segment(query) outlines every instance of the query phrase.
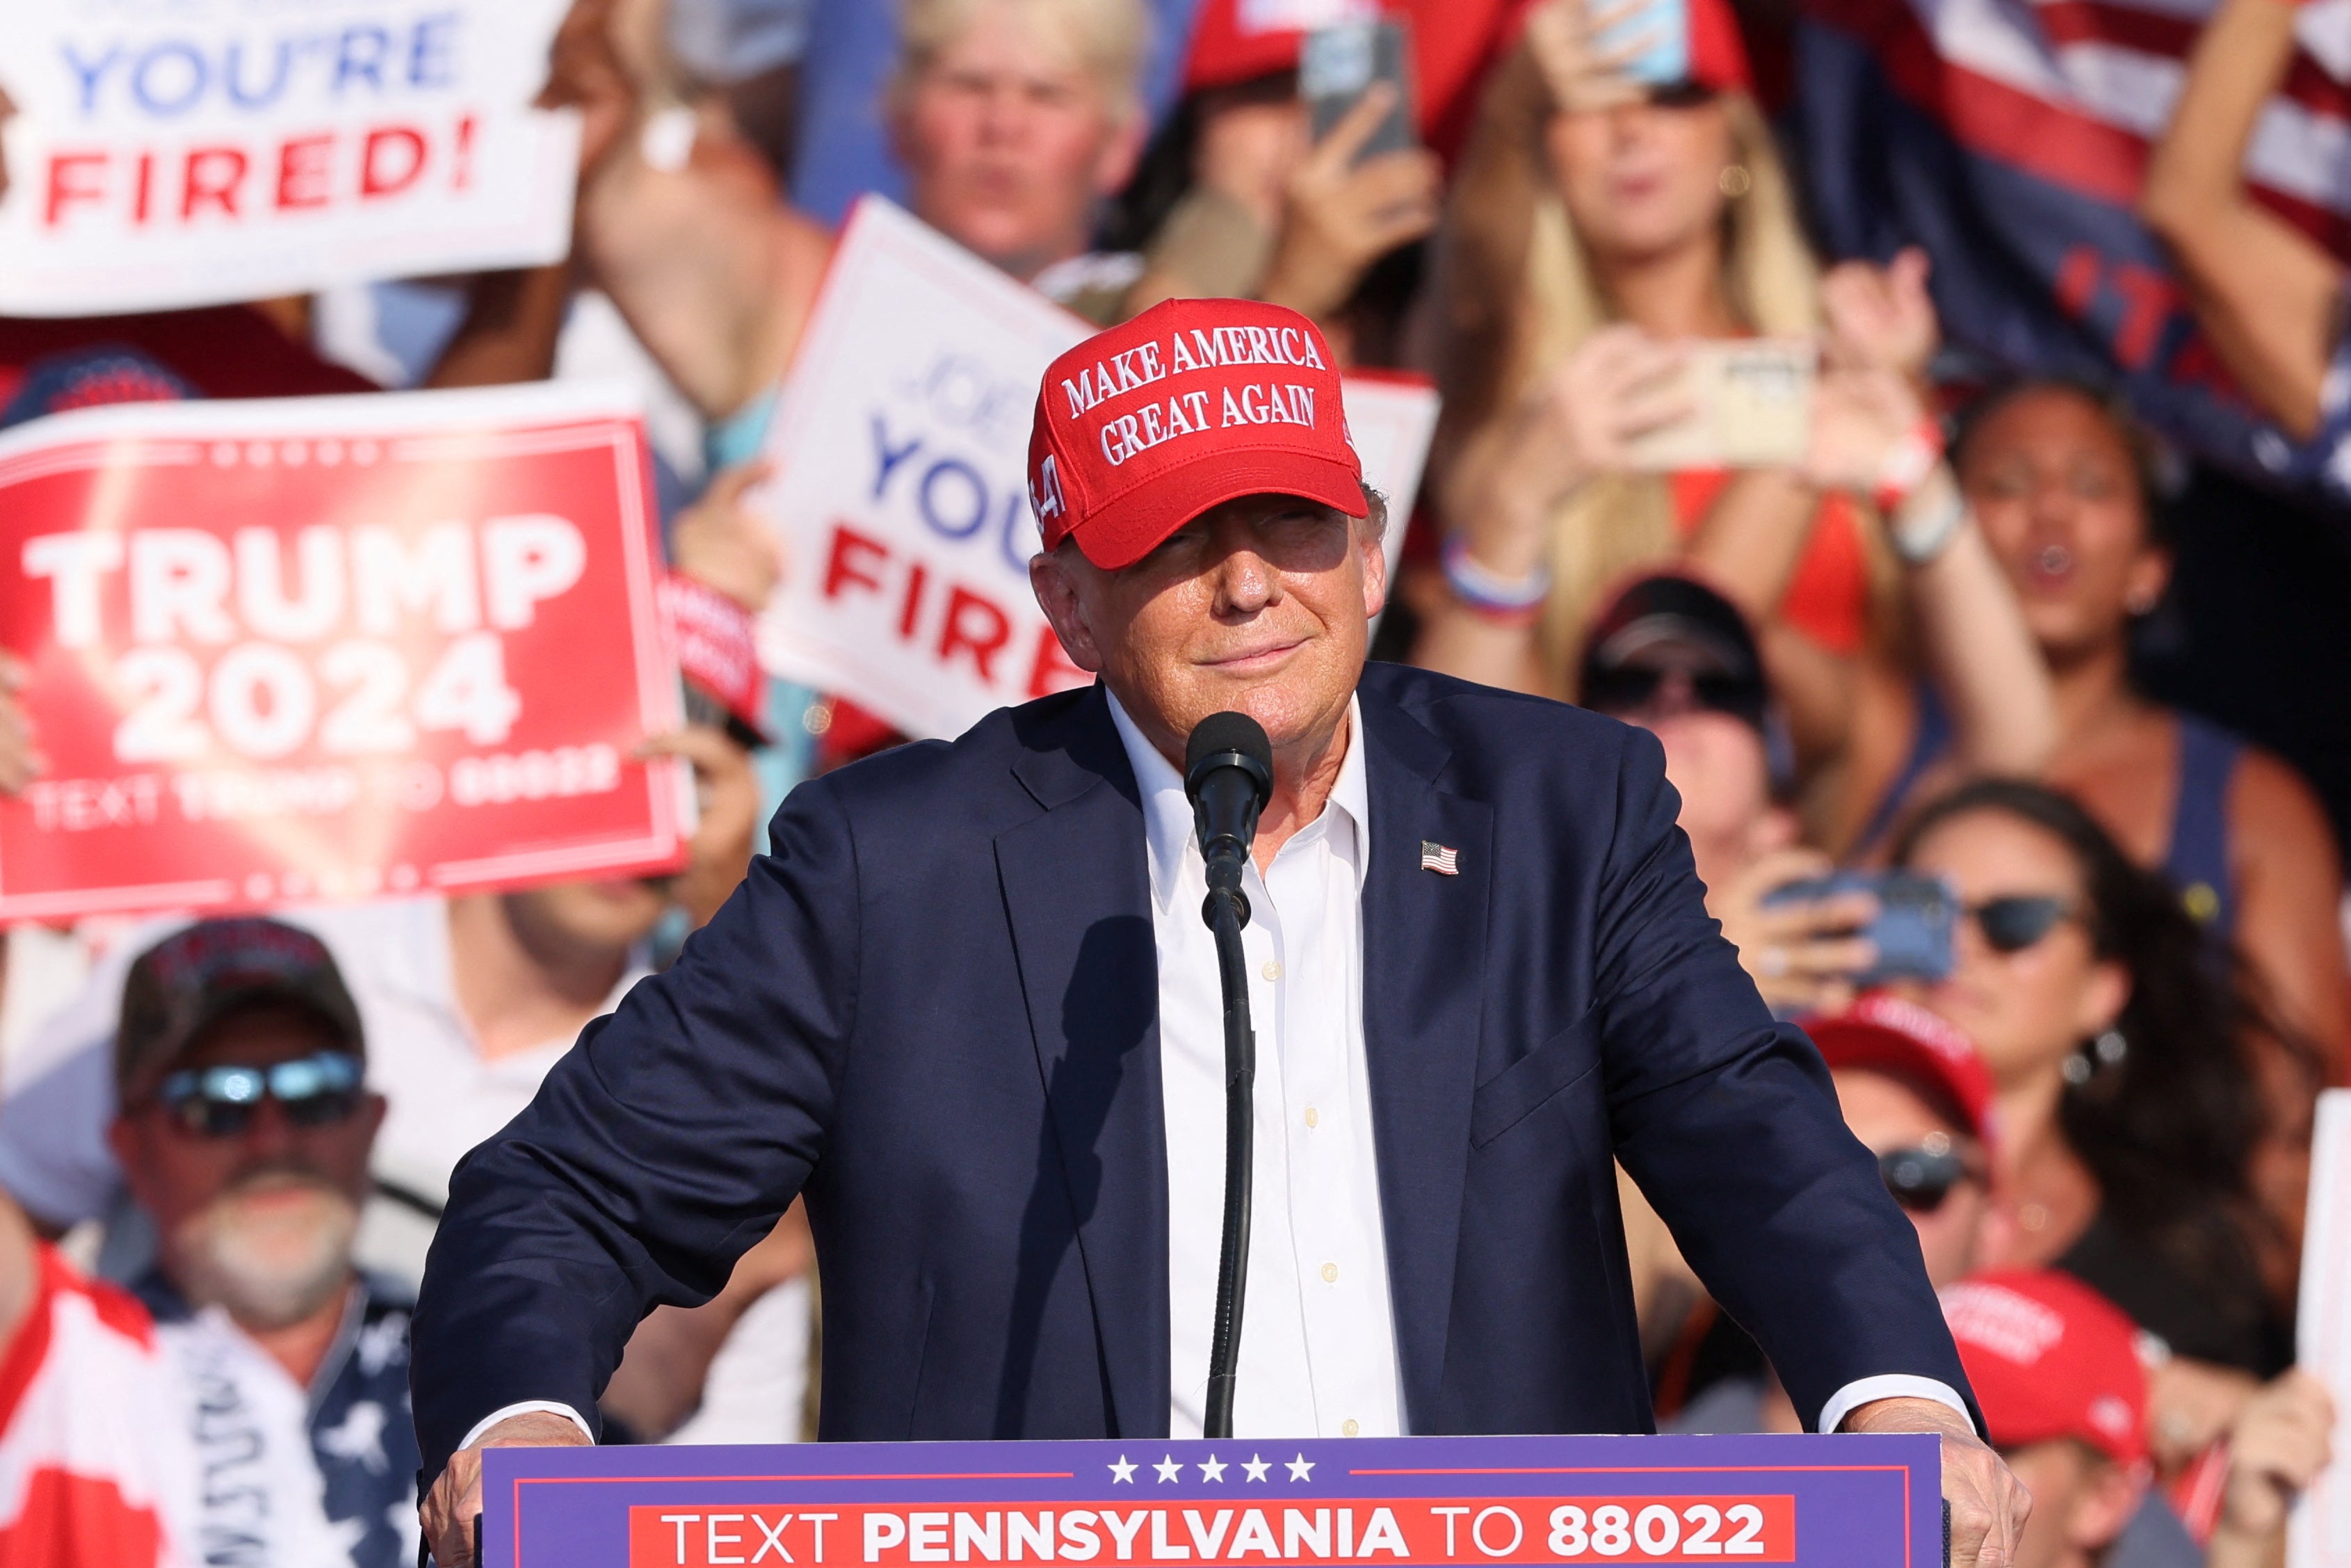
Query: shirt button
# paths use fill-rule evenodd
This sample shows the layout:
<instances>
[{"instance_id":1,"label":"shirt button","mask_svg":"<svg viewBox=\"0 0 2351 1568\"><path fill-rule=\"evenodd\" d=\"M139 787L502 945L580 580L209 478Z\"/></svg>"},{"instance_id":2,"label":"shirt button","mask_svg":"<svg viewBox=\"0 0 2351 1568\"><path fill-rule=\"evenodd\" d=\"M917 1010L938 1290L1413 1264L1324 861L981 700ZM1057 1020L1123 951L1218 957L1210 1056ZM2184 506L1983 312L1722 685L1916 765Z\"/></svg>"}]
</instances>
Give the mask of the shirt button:
<instances>
[{"instance_id":1,"label":"shirt button","mask_svg":"<svg viewBox=\"0 0 2351 1568\"><path fill-rule=\"evenodd\" d=\"M1343 1436L1349 1437L1356 1437L1360 1429L1358 1421L1353 1418L1349 1418L1343 1423L1341 1428Z\"/></svg>"},{"instance_id":2,"label":"shirt button","mask_svg":"<svg viewBox=\"0 0 2351 1568\"><path fill-rule=\"evenodd\" d=\"M1261 973L1268 981L1278 981L1282 977L1282 967L1278 961L1269 960L1262 967Z\"/></svg>"},{"instance_id":3,"label":"shirt button","mask_svg":"<svg viewBox=\"0 0 2351 1568\"><path fill-rule=\"evenodd\" d=\"M1309 1105L1304 1112L1304 1120L1306 1126L1311 1129L1319 1125L1319 1112L1315 1107Z\"/></svg>"},{"instance_id":4,"label":"shirt button","mask_svg":"<svg viewBox=\"0 0 2351 1568\"><path fill-rule=\"evenodd\" d=\"M1321 1272L1322 1277L1326 1283L1334 1283L1338 1276L1338 1266L1333 1262L1326 1262L1322 1266Z\"/></svg>"}]
</instances>

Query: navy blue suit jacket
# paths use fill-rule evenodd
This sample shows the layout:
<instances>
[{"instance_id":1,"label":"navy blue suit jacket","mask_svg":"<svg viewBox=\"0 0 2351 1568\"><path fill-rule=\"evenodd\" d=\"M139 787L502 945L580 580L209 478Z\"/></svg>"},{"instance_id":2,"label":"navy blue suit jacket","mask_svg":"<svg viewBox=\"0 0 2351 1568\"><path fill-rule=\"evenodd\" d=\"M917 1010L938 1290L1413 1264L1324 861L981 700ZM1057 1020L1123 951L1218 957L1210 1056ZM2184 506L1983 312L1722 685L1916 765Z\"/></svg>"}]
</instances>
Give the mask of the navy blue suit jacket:
<instances>
[{"instance_id":1,"label":"navy blue suit jacket","mask_svg":"<svg viewBox=\"0 0 2351 1568\"><path fill-rule=\"evenodd\" d=\"M668 972L643 982L555 1068L532 1105L457 1168L414 1318L414 1408L429 1476L477 1419L507 1403L549 1398L590 1413L632 1329L653 1303L705 1301L798 1194L806 1194L825 1289L821 1435L844 1440L1165 1435L1170 1405L1165 1155L1144 814L1104 695L1098 687L993 714L956 742L912 745L799 787L771 823L772 850ZM1909 1226L1840 1118L1821 1059L1799 1030L1773 1023L1707 912L1654 737L1572 707L1374 664L1359 685L1372 834L1363 905L1364 1021L1395 1334L1409 1429L1417 1432L1646 1431L1651 1424L1611 1159L1639 1181L1715 1295L1761 1343L1805 1413L1861 1375L1903 1371L1967 1386ZM1421 869L1424 839L1458 850L1458 876Z\"/></svg>"}]
</instances>

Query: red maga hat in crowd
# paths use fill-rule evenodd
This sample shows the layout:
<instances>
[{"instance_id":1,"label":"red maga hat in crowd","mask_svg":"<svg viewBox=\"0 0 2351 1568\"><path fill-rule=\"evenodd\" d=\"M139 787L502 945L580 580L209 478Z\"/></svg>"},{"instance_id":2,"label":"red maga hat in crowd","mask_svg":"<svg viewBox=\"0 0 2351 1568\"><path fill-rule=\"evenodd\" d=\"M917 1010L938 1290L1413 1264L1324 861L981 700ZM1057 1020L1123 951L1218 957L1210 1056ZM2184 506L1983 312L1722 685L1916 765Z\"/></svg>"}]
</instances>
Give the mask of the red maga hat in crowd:
<instances>
[{"instance_id":1,"label":"red maga hat in crowd","mask_svg":"<svg viewBox=\"0 0 2351 1568\"><path fill-rule=\"evenodd\" d=\"M2118 1308L2069 1275L2046 1269L1987 1272L1949 1287L1941 1293L1945 1314L1994 1446L2010 1449L2054 1439L2077 1438L2127 1467L2147 1458L2147 1372L2138 1351L2139 1331Z\"/></svg>"},{"instance_id":2,"label":"red maga hat in crowd","mask_svg":"<svg viewBox=\"0 0 2351 1568\"><path fill-rule=\"evenodd\" d=\"M1088 560L1109 570L1133 564L1192 518L1226 501L1254 494L1294 495L1360 517L1367 512L1360 461L1346 431L1340 378L1325 340L1307 317L1281 307L1233 299L1170 299L1072 348L1047 368L1035 413L1029 461L1030 500L1048 551L1072 537Z\"/></svg>"},{"instance_id":3,"label":"red maga hat in crowd","mask_svg":"<svg viewBox=\"0 0 2351 1568\"><path fill-rule=\"evenodd\" d=\"M1688 79L1716 91L1753 92L1753 73L1738 24L1728 0L1687 0Z\"/></svg>"},{"instance_id":4,"label":"red maga hat in crowd","mask_svg":"<svg viewBox=\"0 0 2351 1568\"><path fill-rule=\"evenodd\" d=\"M1923 1006L1889 994L1872 992L1838 1014L1812 1016L1800 1024L1832 1068L1877 1071L1904 1084L1952 1122L1985 1144L1992 1141L1994 1085L1989 1071L1970 1039Z\"/></svg>"}]
</instances>

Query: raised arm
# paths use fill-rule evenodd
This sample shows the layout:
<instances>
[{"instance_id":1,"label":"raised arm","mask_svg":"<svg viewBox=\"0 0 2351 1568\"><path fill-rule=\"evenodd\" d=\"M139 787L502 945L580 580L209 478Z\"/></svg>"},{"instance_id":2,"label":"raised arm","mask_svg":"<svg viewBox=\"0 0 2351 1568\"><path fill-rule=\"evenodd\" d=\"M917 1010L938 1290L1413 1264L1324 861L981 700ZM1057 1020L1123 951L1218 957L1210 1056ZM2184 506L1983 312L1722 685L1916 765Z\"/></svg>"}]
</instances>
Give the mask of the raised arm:
<instances>
[{"instance_id":1,"label":"raised arm","mask_svg":"<svg viewBox=\"0 0 2351 1568\"><path fill-rule=\"evenodd\" d=\"M2344 324L2340 311L2345 270L2317 244L2250 198L2241 172L2255 126L2294 58L2297 7L2285 0L2225 0L2207 25L2194 50L2170 123L2154 148L2140 200L2141 215L2172 252L2200 323L2227 367L2279 424L2301 439L2314 435L2322 418L2322 385Z\"/></svg>"},{"instance_id":2,"label":"raised arm","mask_svg":"<svg viewBox=\"0 0 2351 1568\"><path fill-rule=\"evenodd\" d=\"M1412 660L1417 664L1479 683L1548 695L1562 695L1562 674L1542 665L1537 633L1542 597L1550 584L1555 511L1580 486L1631 468L1627 447L1635 436L1685 416L1690 405L1678 382L1679 351L1630 325L1617 325L1593 333L1513 407L1468 438L1440 500L1450 531L1446 549L1449 591L1426 606ZM1524 593L1531 608L1520 613L1475 602L1461 591L1483 583L1507 596Z\"/></svg>"},{"instance_id":3,"label":"raised arm","mask_svg":"<svg viewBox=\"0 0 2351 1568\"><path fill-rule=\"evenodd\" d=\"M1905 590L1916 625L1919 664L1952 713L1958 759L1969 772L2030 777L2044 767L2057 741L2057 726L2052 685L2015 597L1939 454L1939 439L1928 436L1924 406L1907 379L1889 370L1839 371L1823 376L1816 405L1811 469L1818 483L1860 492L1882 491L1888 534L1904 566Z\"/></svg>"},{"instance_id":4,"label":"raised arm","mask_svg":"<svg viewBox=\"0 0 2351 1568\"><path fill-rule=\"evenodd\" d=\"M622 137L612 156L587 180L580 195L578 244L590 278L610 294L633 330L680 389L711 419L724 418L748 404L779 377L790 359L830 257L831 240L820 225L784 205L758 153L712 116L671 118L647 135L643 126ZM696 132L682 163L656 165L644 155L649 139L660 153L664 134L677 137L690 124Z\"/></svg>"},{"instance_id":5,"label":"raised arm","mask_svg":"<svg viewBox=\"0 0 2351 1568\"><path fill-rule=\"evenodd\" d=\"M784 206L765 162L716 110L681 107L648 62L636 59L619 37L629 26L612 0L576 0L555 40L544 103L580 109L586 122L574 249L590 281L605 290L673 382L711 419L735 413L773 382L788 362L831 250L823 228Z\"/></svg>"},{"instance_id":6,"label":"raised arm","mask_svg":"<svg viewBox=\"0 0 2351 1568\"><path fill-rule=\"evenodd\" d=\"M453 1467L452 1456L484 1418L519 1406L555 1406L589 1419L637 1323L654 1304L696 1306L720 1293L741 1254L775 1228L821 1154L850 1026L858 936L858 880L849 823L821 780L796 790L771 823L772 852L757 860L743 886L664 974L642 982L553 1069L529 1108L459 1165L428 1261L413 1328L413 1404L427 1474L442 1477L425 1501L443 1563L468 1561L464 1541L478 1508L477 1462Z\"/></svg>"}]
</instances>

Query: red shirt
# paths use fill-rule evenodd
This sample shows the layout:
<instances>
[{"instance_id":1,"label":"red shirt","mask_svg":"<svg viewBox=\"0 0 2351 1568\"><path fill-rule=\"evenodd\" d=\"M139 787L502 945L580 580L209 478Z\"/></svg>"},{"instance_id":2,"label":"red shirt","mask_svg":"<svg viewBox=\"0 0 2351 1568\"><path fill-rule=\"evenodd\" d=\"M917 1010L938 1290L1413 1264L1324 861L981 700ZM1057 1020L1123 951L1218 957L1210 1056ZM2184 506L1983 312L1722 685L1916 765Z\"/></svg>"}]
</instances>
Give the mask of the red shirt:
<instances>
[{"instance_id":1,"label":"red shirt","mask_svg":"<svg viewBox=\"0 0 2351 1568\"><path fill-rule=\"evenodd\" d=\"M1782 620L1831 652L1849 655L1860 653L1865 639L1869 590L1868 567L1861 535L1861 522L1848 496L1831 492L1821 503L1810 535L1778 612ZM1684 541L1692 537L1732 476L1731 470L1686 470L1669 475L1676 521Z\"/></svg>"},{"instance_id":2,"label":"red shirt","mask_svg":"<svg viewBox=\"0 0 2351 1568\"><path fill-rule=\"evenodd\" d=\"M381 390L359 373L323 359L307 346L287 337L266 317L250 306L234 305L177 311L110 317L51 319L0 318L0 408L14 399L29 371L45 361L89 350L131 349L157 361L210 398L242 398L371 392Z\"/></svg>"}]
</instances>

